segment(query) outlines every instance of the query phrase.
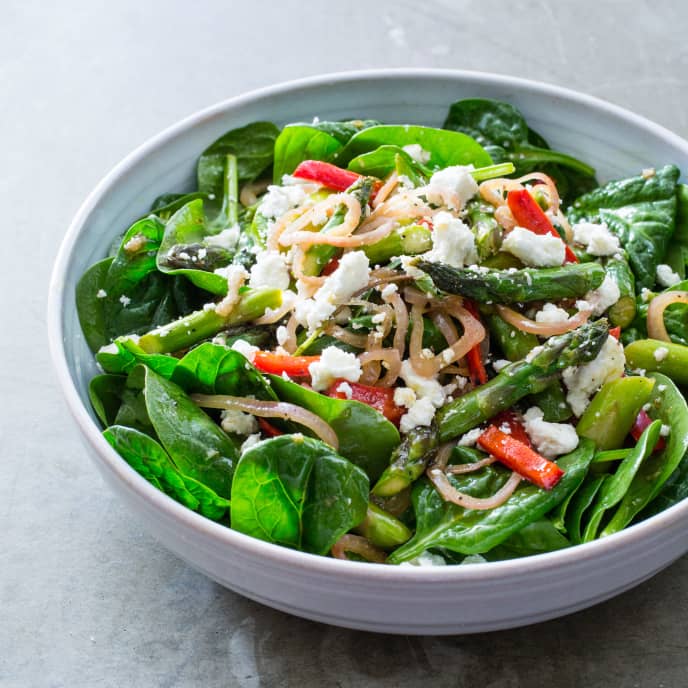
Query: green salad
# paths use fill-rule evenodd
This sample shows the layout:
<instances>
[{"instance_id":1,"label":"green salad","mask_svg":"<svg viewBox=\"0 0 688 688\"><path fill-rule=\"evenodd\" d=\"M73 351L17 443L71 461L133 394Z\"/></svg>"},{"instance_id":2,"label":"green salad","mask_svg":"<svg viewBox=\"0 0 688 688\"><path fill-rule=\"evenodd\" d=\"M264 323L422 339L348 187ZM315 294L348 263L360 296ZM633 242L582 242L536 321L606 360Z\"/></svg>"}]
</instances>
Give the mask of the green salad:
<instances>
[{"instance_id":1,"label":"green salad","mask_svg":"<svg viewBox=\"0 0 688 688\"><path fill-rule=\"evenodd\" d=\"M350 560L421 566L495 561L557 550L611 535L688 497L688 192L675 165L629 171L630 177L601 184L588 164L550 147L510 103L470 98L453 103L442 128L362 120L275 124L259 121L228 132L199 154L196 190L159 196L81 278L75 294L82 330L102 372L91 379L89 395L107 441L143 478L186 507L239 532L296 550Z\"/></svg>"}]
</instances>

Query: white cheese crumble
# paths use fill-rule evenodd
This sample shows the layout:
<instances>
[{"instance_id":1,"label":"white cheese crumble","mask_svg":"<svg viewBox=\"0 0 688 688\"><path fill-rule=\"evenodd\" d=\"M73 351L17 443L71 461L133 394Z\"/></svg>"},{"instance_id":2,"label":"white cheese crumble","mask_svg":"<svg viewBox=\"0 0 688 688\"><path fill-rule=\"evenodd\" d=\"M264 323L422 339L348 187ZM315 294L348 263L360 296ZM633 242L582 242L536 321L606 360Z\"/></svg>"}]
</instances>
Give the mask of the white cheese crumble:
<instances>
[{"instance_id":1,"label":"white cheese crumble","mask_svg":"<svg viewBox=\"0 0 688 688\"><path fill-rule=\"evenodd\" d=\"M346 399L352 399L353 391L351 385L347 382L343 381L337 386L336 390L337 392L345 395Z\"/></svg>"},{"instance_id":2,"label":"white cheese crumble","mask_svg":"<svg viewBox=\"0 0 688 688\"><path fill-rule=\"evenodd\" d=\"M281 347L285 344L289 337L288 331L286 327L282 325L277 327L275 334L277 342Z\"/></svg>"},{"instance_id":3,"label":"white cheese crumble","mask_svg":"<svg viewBox=\"0 0 688 688\"><path fill-rule=\"evenodd\" d=\"M431 178L428 185L424 189L424 193L429 203L439 206L445 206L451 210L460 210L466 203L478 193L478 184L470 173L474 168L471 166L451 166L434 173Z\"/></svg>"},{"instance_id":4,"label":"white cheese crumble","mask_svg":"<svg viewBox=\"0 0 688 688\"><path fill-rule=\"evenodd\" d=\"M662 425L660 429L660 436L664 437L668 437L669 436L671 432L671 428L669 425L663 424Z\"/></svg>"},{"instance_id":5,"label":"white cheese crumble","mask_svg":"<svg viewBox=\"0 0 688 688\"><path fill-rule=\"evenodd\" d=\"M665 264L661 264L657 266L656 273L657 282L662 286L668 288L673 286L681 282L680 276L672 270L670 266Z\"/></svg>"},{"instance_id":6,"label":"white cheese crumble","mask_svg":"<svg viewBox=\"0 0 688 688\"><path fill-rule=\"evenodd\" d=\"M317 391L321 391L327 389L333 381L340 378L351 382L357 382L360 378L362 372L359 360L354 354L343 351L331 345L323 350L319 360L310 364L308 369L310 374L313 388Z\"/></svg>"},{"instance_id":7,"label":"white cheese crumble","mask_svg":"<svg viewBox=\"0 0 688 688\"><path fill-rule=\"evenodd\" d=\"M432 234L433 248L426 256L428 260L441 262L457 268L476 263L478 259L474 234L466 224L448 212L440 211L433 218L433 230Z\"/></svg>"},{"instance_id":8,"label":"white cheese crumble","mask_svg":"<svg viewBox=\"0 0 688 688\"><path fill-rule=\"evenodd\" d=\"M270 185L266 193L257 209L259 213L269 219L277 219L293 208L297 207L304 203L308 197L307 189L303 185L297 184L284 186Z\"/></svg>"},{"instance_id":9,"label":"white cheese crumble","mask_svg":"<svg viewBox=\"0 0 688 688\"><path fill-rule=\"evenodd\" d=\"M480 428L475 428L464 434L459 440L458 443L459 446L470 447L474 447L479 437L483 434L484 430Z\"/></svg>"},{"instance_id":10,"label":"white cheese crumble","mask_svg":"<svg viewBox=\"0 0 688 688\"><path fill-rule=\"evenodd\" d=\"M611 233L606 223L603 222L599 224L588 222L581 222L573 225L573 238L576 243L583 245L588 253L595 256L607 256L616 254L620 250L620 245L618 237Z\"/></svg>"},{"instance_id":11,"label":"white cheese crumble","mask_svg":"<svg viewBox=\"0 0 688 688\"><path fill-rule=\"evenodd\" d=\"M418 398L429 398L433 405L439 408L444 403L445 395L441 384L435 379L422 376L417 374L409 360L405 360L401 365L400 375L408 387L412 389L416 394Z\"/></svg>"},{"instance_id":12,"label":"white cheese crumble","mask_svg":"<svg viewBox=\"0 0 688 688\"><path fill-rule=\"evenodd\" d=\"M538 452L547 458L553 458L571 452L578 446L579 438L573 425L562 423L555 423L544 421L544 413L540 408L533 406L523 416L525 429L536 448Z\"/></svg>"},{"instance_id":13,"label":"white cheese crumble","mask_svg":"<svg viewBox=\"0 0 688 688\"><path fill-rule=\"evenodd\" d=\"M609 336L595 359L580 366L566 368L563 372L563 381L568 389L567 400L575 415L579 417L583 414L589 403L589 397L593 394L605 383L621 377L624 372L625 357L622 345L613 337Z\"/></svg>"},{"instance_id":14,"label":"white cheese crumble","mask_svg":"<svg viewBox=\"0 0 688 688\"><path fill-rule=\"evenodd\" d=\"M131 299L125 295L121 295L119 299L119 301L123 306L125 308L131 303Z\"/></svg>"},{"instance_id":15,"label":"white cheese crumble","mask_svg":"<svg viewBox=\"0 0 688 688\"><path fill-rule=\"evenodd\" d=\"M258 431L258 424L256 419L253 415L234 409L226 409L221 412L221 426L224 431L228 433L233 433L241 435L250 435Z\"/></svg>"},{"instance_id":16,"label":"white cheese crumble","mask_svg":"<svg viewBox=\"0 0 688 688\"><path fill-rule=\"evenodd\" d=\"M539 235L517 225L511 230L502 243L501 250L508 252L520 259L525 265L536 267L546 267L563 265L565 255L565 245L561 238L551 235Z\"/></svg>"},{"instance_id":17,"label":"white cheese crumble","mask_svg":"<svg viewBox=\"0 0 688 688\"><path fill-rule=\"evenodd\" d=\"M617 302L621 295L618 285L611 275L607 274L602 283L596 290L589 291L585 296L584 300L577 301L576 305L579 310L592 310L593 315L600 315Z\"/></svg>"},{"instance_id":18,"label":"white cheese crumble","mask_svg":"<svg viewBox=\"0 0 688 688\"><path fill-rule=\"evenodd\" d=\"M421 144L409 144L402 147L402 150L408 154L413 160L422 164L429 162L431 155L429 152L422 148Z\"/></svg>"},{"instance_id":19,"label":"white cheese crumble","mask_svg":"<svg viewBox=\"0 0 688 688\"><path fill-rule=\"evenodd\" d=\"M402 417L400 421L400 428L401 432L408 433L414 428L420 426L430 426L436 412L436 408L428 396L417 400Z\"/></svg>"},{"instance_id":20,"label":"white cheese crumble","mask_svg":"<svg viewBox=\"0 0 688 688\"><path fill-rule=\"evenodd\" d=\"M416 557L406 562L402 562L399 566L412 567L423 567L446 566L446 560L441 555L435 554L426 551Z\"/></svg>"},{"instance_id":21,"label":"white cheese crumble","mask_svg":"<svg viewBox=\"0 0 688 688\"><path fill-rule=\"evenodd\" d=\"M669 348L661 346L654 351L653 355L654 359L658 362L662 362L668 357L669 353Z\"/></svg>"},{"instance_id":22,"label":"white cheese crumble","mask_svg":"<svg viewBox=\"0 0 688 688\"><path fill-rule=\"evenodd\" d=\"M259 347L252 345L244 339L238 339L232 344L231 349L243 355L248 361L252 362L254 358L256 353L259 351Z\"/></svg>"},{"instance_id":23,"label":"white cheese crumble","mask_svg":"<svg viewBox=\"0 0 688 688\"><path fill-rule=\"evenodd\" d=\"M238 241L240 233L240 228L238 224L234 224L233 226L224 229L216 235L207 236L204 240L204 244L207 246L215 246L229 250L234 249Z\"/></svg>"},{"instance_id":24,"label":"white cheese crumble","mask_svg":"<svg viewBox=\"0 0 688 688\"><path fill-rule=\"evenodd\" d=\"M508 366L511 362L509 360L503 359L498 359L494 361L493 361L492 365L494 370L498 373L504 368Z\"/></svg>"},{"instance_id":25,"label":"white cheese crumble","mask_svg":"<svg viewBox=\"0 0 688 688\"><path fill-rule=\"evenodd\" d=\"M380 293L384 301L392 297L396 293L398 292L398 286L394 283L388 283L382 289Z\"/></svg>"},{"instance_id":26,"label":"white cheese crumble","mask_svg":"<svg viewBox=\"0 0 688 688\"><path fill-rule=\"evenodd\" d=\"M258 253L256 257L256 262L251 268L250 273L249 286L253 288L274 288L284 290L288 289L290 282L290 274L284 255L277 251L272 251L266 250Z\"/></svg>"},{"instance_id":27,"label":"white cheese crumble","mask_svg":"<svg viewBox=\"0 0 688 688\"><path fill-rule=\"evenodd\" d=\"M545 303L541 310L535 314L535 321L541 323L557 323L569 320L568 312L552 303Z\"/></svg>"},{"instance_id":28,"label":"white cheese crumble","mask_svg":"<svg viewBox=\"0 0 688 688\"><path fill-rule=\"evenodd\" d=\"M368 283L370 274L368 257L361 251L353 251L345 254L340 260L338 267L315 293L311 299L305 299L297 303L294 311L296 319L301 325L306 326L311 332L319 328L323 321L330 317L336 309L337 305L343 304L351 298L354 293L366 287Z\"/></svg>"},{"instance_id":29,"label":"white cheese crumble","mask_svg":"<svg viewBox=\"0 0 688 688\"><path fill-rule=\"evenodd\" d=\"M107 296L107 292L103 289L102 288L98 290L96 294L96 298L100 299L108 297Z\"/></svg>"},{"instance_id":30,"label":"white cheese crumble","mask_svg":"<svg viewBox=\"0 0 688 688\"><path fill-rule=\"evenodd\" d=\"M253 433L255 434L250 434L242 444L240 448L240 453L242 454L255 445L261 441L261 437L260 433Z\"/></svg>"},{"instance_id":31,"label":"white cheese crumble","mask_svg":"<svg viewBox=\"0 0 688 688\"><path fill-rule=\"evenodd\" d=\"M397 387L394 392L394 403L398 406L402 406L409 408L416 402L417 398L416 393L411 389L407 387Z\"/></svg>"}]
</instances>

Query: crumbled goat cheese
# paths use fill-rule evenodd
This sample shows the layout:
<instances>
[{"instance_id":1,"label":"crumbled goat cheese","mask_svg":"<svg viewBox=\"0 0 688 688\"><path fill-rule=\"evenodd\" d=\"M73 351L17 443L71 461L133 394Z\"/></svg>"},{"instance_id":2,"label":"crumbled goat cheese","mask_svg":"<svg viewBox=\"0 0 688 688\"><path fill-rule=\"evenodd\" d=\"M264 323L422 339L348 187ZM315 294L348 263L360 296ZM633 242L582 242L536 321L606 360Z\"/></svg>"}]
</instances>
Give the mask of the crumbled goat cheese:
<instances>
[{"instance_id":1,"label":"crumbled goat cheese","mask_svg":"<svg viewBox=\"0 0 688 688\"><path fill-rule=\"evenodd\" d=\"M216 313L222 317L227 317L231 312L240 299L239 290L248 277L248 273L242 265L231 264L217 269L213 272L223 277L227 280L227 295L216 305L215 309Z\"/></svg>"},{"instance_id":2,"label":"crumbled goat cheese","mask_svg":"<svg viewBox=\"0 0 688 688\"><path fill-rule=\"evenodd\" d=\"M479 437L483 434L484 430L480 428L475 428L464 434L459 440L458 443L459 446L470 447L474 447Z\"/></svg>"},{"instance_id":3,"label":"crumbled goat cheese","mask_svg":"<svg viewBox=\"0 0 688 688\"><path fill-rule=\"evenodd\" d=\"M444 403L445 395L441 384L435 379L422 376L417 374L409 360L404 360L401 367L400 375L408 387L412 389L416 394L418 398L429 398L433 405L439 408Z\"/></svg>"},{"instance_id":4,"label":"crumbled goat cheese","mask_svg":"<svg viewBox=\"0 0 688 688\"><path fill-rule=\"evenodd\" d=\"M277 327L275 334L277 342L280 346L283 346L289 337L288 331L286 327L282 325Z\"/></svg>"},{"instance_id":5,"label":"crumbled goat cheese","mask_svg":"<svg viewBox=\"0 0 688 688\"><path fill-rule=\"evenodd\" d=\"M253 288L262 288L269 287L284 290L288 289L290 282L290 276L289 269L286 263L285 256L278 251L267 251L262 251L257 254L255 264L251 267L250 274L249 286Z\"/></svg>"},{"instance_id":6,"label":"crumbled goat cheese","mask_svg":"<svg viewBox=\"0 0 688 688\"><path fill-rule=\"evenodd\" d=\"M672 270L670 266L665 264L661 264L657 266L656 273L657 282L662 286L668 288L673 286L681 282L680 276Z\"/></svg>"},{"instance_id":7,"label":"crumbled goat cheese","mask_svg":"<svg viewBox=\"0 0 688 688\"><path fill-rule=\"evenodd\" d=\"M244 356L248 361L252 362L256 353L259 351L259 347L252 345L244 339L238 339L232 344L231 349L238 352Z\"/></svg>"},{"instance_id":8,"label":"crumbled goat cheese","mask_svg":"<svg viewBox=\"0 0 688 688\"><path fill-rule=\"evenodd\" d=\"M416 402L417 398L416 393L411 389L407 387L397 387L394 392L394 403L398 406L402 406L409 408Z\"/></svg>"},{"instance_id":9,"label":"crumbled goat cheese","mask_svg":"<svg viewBox=\"0 0 688 688\"><path fill-rule=\"evenodd\" d=\"M376 325L380 324L384 322L386 318L386 314L383 312L379 312L381 313L377 313L371 317L371 322Z\"/></svg>"},{"instance_id":10,"label":"crumbled goat cheese","mask_svg":"<svg viewBox=\"0 0 688 688\"><path fill-rule=\"evenodd\" d=\"M420 426L431 426L436 410L436 408L428 396L417 400L408 410L406 414L401 417L400 424L400 430L404 433L408 433L414 428Z\"/></svg>"},{"instance_id":11,"label":"crumbled goat cheese","mask_svg":"<svg viewBox=\"0 0 688 688\"><path fill-rule=\"evenodd\" d=\"M270 185L258 208L258 212L267 218L276 219L280 217L290 210L304 203L308 196L307 190L301 184L282 186Z\"/></svg>"},{"instance_id":12,"label":"crumbled goat cheese","mask_svg":"<svg viewBox=\"0 0 688 688\"><path fill-rule=\"evenodd\" d=\"M352 399L353 391L351 385L347 382L342 382L337 386L336 391L339 393L344 394L347 399Z\"/></svg>"},{"instance_id":13,"label":"crumbled goat cheese","mask_svg":"<svg viewBox=\"0 0 688 688\"><path fill-rule=\"evenodd\" d=\"M560 238L552 235L538 235L524 228L515 226L503 241L501 249L519 258L524 264L536 267L559 266L564 262L565 254L565 244Z\"/></svg>"},{"instance_id":14,"label":"crumbled goat cheese","mask_svg":"<svg viewBox=\"0 0 688 688\"><path fill-rule=\"evenodd\" d=\"M310 364L308 369L311 376L312 385L315 390L320 391L327 389L333 381L340 378L351 382L357 382L360 378L362 372L359 360L354 354L346 352L331 345L323 350L319 360Z\"/></svg>"},{"instance_id":15,"label":"crumbled goat cheese","mask_svg":"<svg viewBox=\"0 0 688 688\"><path fill-rule=\"evenodd\" d=\"M649 289L645 287L644 286L641 290L640 295L642 302L646 303L650 301L653 296L653 292Z\"/></svg>"},{"instance_id":16,"label":"crumbled goat cheese","mask_svg":"<svg viewBox=\"0 0 688 688\"><path fill-rule=\"evenodd\" d=\"M662 425L660 429L660 436L664 437L668 437L669 436L671 432L671 428L669 425L663 424Z\"/></svg>"},{"instance_id":17,"label":"crumbled goat cheese","mask_svg":"<svg viewBox=\"0 0 688 688\"><path fill-rule=\"evenodd\" d=\"M563 372L563 379L568 389L567 400L575 415L580 417L588 406L590 396L595 393L604 383L621 377L624 372L625 357L622 345L613 337L609 336L595 359L580 366L566 368Z\"/></svg>"},{"instance_id":18,"label":"crumbled goat cheese","mask_svg":"<svg viewBox=\"0 0 688 688\"><path fill-rule=\"evenodd\" d=\"M413 160L422 164L429 162L431 156L429 152L422 148L421 144L409 144L402 147L402 150L408 154Z\"/></svg>"},{"instance_id":19,"label":"crumbled goat cheese","mask_svg":"<svg viewBox=\"0 0 688 688\"><path fill-rule=\"evenodd\" d=\"M428 185L424 189L424 193L429 203L439 206L445 206L451 210L460 210L478 191L478 185L471 173L473 166L451 166L434 173L431 178Z\"/></svg>"},{"instance_id":20,"label":"crumbled goat cheese","mask_svg":"<svg viewBox=\"0 0 688 688\"><path fill-rule=\"evenodd\" d=\"M611 275L607 274L602 283L596 290L589 291L584 298L576 303L576 307L580 310L592 310L593 315L600 315L617 302L621 295L618 285Z\"/></svg>"},{"instance_id":21,"label":"crumbled goat cheese","mask_svg":"<svg viewBox=\"0 0 688 688\"><path fill-rule=\"evenodd\" d=\"M535 321L541 323L557 323L568 320L569 316L566 311L552 303L545 303L541 310L535 314Z\"/></svg>"},{"instance_id":22,"label":"crumbled goat cheese","mask_svg":"<svg viewBox=\"0 0 688 688\"><path fill-rule=\"evenodd\" d=\"M573 451L578 446L579 438L573 425L562 423L555 423L544 421L544 413L539 407L531 407L524 415L524 426L526 431L539 453L548 458L553 458Z\"/></svg>"},{"instance_id":23,"label":"crumbled goat cheese","mask_svg":"<svg viewBox=\"0 0 688 688\"><path fill-rule=\"evenodd\" d=\"M644 168L641 172L641 176L645 179L649 179L655 176L656 172L655 168Z\"/></svg>"},{"instance_id":24,"label":"crumbled goat cheese","mask_svg":"<svg viewBox=\"0 0 688 688\"><path fill-rule=\"evenodd\" d=\"M584 246L589 254L596 256L607 256L616 254L620 250L620 245L618 237L611 233L606 223L603 222L599 224L588 222L580 222L572 226L573 234L573 238L575 242Z\"/></svg>"},{"instance_id":25,"label":"crumbled goat cheese","mask_svg":"<svg viewBox=\"0 0 688 688\"><path fill-rule=\"evenodd\" d=\"M658 362L662 362L668 357L669 353L669 348L661 346L654 351L653 355L654 359Z\"/></svg>"},{"instance_id":26,"label":"crumbled goat cheese","mask_svg":"<svg viewBox=\"0 0 688 688\"><path fill-rule=\"evenodd\" d=\"M217 234L208 236L204 239L205 246L215 246L229 250L234 249L238 241L240 233L240 228L238 224L234 224L232 227L226 228Z\"/></svg>"},{"instance_id":27,"label":"crumbled goat cheese","mask_svg":"<svg viewBox=\"0 0 688 688\"><path fill-rule=\"evenodd\" d=\"M105 354L111 354L115 355L119 353L118 345L113 342L106 345L101 346L98 353Z\"/></svg>"},{"instance_id":28,"label":"crumbled goat cheese","mask_svg":"<svg viewBox=\"0 0 688 688\"><path fill-rule=\"evenodd\" d=\"M425 567L442 566L446 566L446 560L440 555L431 553L426 551L416 557L406 562L402 562L399 566Z\"/></svg>"},{"instance_id":29,"label":"crumbled goat cheese","mask_svg":"<svg viewBox=\"0 0 688 688\"><path fill-rule=\"evenodd\" d=\"M385 300L391 298L394 294L398 292L398 286L394 283L387 283L381 291L381 297Z\"/></svg>"},{"instance_id":30,"label":"crumbled goat cheese","mask_svg":"<svg viewBox=\"0 0 688 688\"><path fill-rule=\"evenodd\" d=\"M354 293L364 288L368 284L370 272L368 257L361 251L351 251L342 257L337 268L310 299L305 299L297 303L294 311L297 321L302 325L308 327L309 331L314 331L328 318L333 314L337 306L349 300Z\"/></svg>"},{"instance_id":31,"label":"crumbled goat cheese","mask_svg":"<svg viewBox=\"0 0 688 688\"><path fill-rule=\"evenodd\" d=\"M492 364L494 370L499 373L500 371L511 363L509 360L503 359L497 359L499 360L495 360Z\"/></svg>"},{"instance_id":32,"label":"crumbled goat cheese","mask_svg":"<svg viewBox=\"0 0 688 688\"><path fill-rule=\"evenodd\" d=\"M224 431L228 433L233 433L241 435L249 435L258 432L258 424L256 419L253 415L234 409L226 409L221 412L221 426Z\"/></svg>"},{"instance_id":33,"label":"crumbled goat cheese","mask_svg":"<svg viewBox=\"0 0 688 688\"><path fill-rule=\"evenodd\" d=\"M123 247L124 251L128 253L134 253L139 251L145 246L146 242L146 237L141 234L136 234L125 243Z\"/></svg>"},{"instance_id":34,"label":"crumbled goat cheese","mask_svg":"<svg viewBox=\"0 0 688 688\"><path fill-rule=\"evenodd\" d=\"M418 257L414 256L403 255L399 257L401 263L401 267L408 276L414 279L422 279L427 275L414 265Z\"/></svg>"},{"instance_id":35,"label":"crumbled goat cheese","mask_svg":"<svg viewBox=\"0 0 688 688\"><path fill-rule=\"evenodd\" d=\"M119 301L123 306L125 308L131 303L131 299L125 295L121 295L119 299Z\"/></svg>"},{"instance_id":36,"label":"crumbled goat cheese","mask_svg":"<svg viewBox=\"0 0 688 688\"><path fill-rule=\"evenodd\" d=\"M250 434L242 444L240 448L240 453L242 454L255 445L261 441L261 433L253 433L255 434Z\"/></svg>"},{"instance_id":37,"label":"crumbled goat cheese","mask_svg":"<svg viewBox=\"0 0 688 688\"><path fill-rule=\"evenodd\" d=\"M96 298L100 299L108 297L107 296L107 292L103 289L102 288L98 290L96 294Z\"/></svg>"},{"instance_id":38,"label":"crumbled goat cheese","mask_svg":"<svg viewBox=\"0 0 688 688\"><path fill-rule=\"evenodd\" d=\"M426 256L428 260L440 262L459 268L476 263L478 259L474 234L466 224L448 212L442 211L436 214L433 219L433 230L432 234L433 248Z\"/></svg>"}]
</instances>

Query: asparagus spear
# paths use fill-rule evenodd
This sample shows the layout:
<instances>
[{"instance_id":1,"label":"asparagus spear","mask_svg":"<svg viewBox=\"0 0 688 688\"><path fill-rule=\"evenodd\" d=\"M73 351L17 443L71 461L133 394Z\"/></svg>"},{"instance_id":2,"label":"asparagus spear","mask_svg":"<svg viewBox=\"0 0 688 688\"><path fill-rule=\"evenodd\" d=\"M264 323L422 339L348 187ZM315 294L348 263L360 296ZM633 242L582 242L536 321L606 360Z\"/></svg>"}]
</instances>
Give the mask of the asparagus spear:
<instances>
[{"instance_id":1,"label":"asparagus spear","mask_svg":"<svg viewBox=\"0 0 688 688\"><path fill-rule=\"evenodd\" d=\"M612 324L624 328L629 326L634 320L636 313L635 284L635 279L628 263L625 257L620 255L608 260L606 266L606 270L611 276L619 287L620 297L617 302L610 307L608 315Z\"/></svg>"},{"instance_id":2,"label":"asparagus spear","mask_svg":"<svg viewBox=\"0 0 688 688\"><path fill-rule=\"evenodd\" d=\"M368 505L366 517L354 530L368 539L374 545L383 549L391 549L397 547L409 540L412 534L408 527L392 515L371 502Z\"/></svg>"},{"instance_id":3,"label":"asparagus spear","mask_svg":"<svg viewBox=\"0 0 688 688\"><path fill-rule=\"evenodd\" d=\"M396 227L388 236L376 243L361 248L373 265L385 263L393 257L403 255L414 255L426 252L432 248L432 234L428 228L417 224Z\"/></svg>"},{"instance_id":4,"label":"asparagus spear","mask_svg":"<svg viewBox=\"0 0 688 688\"><path fill-rule=\"evenodd\" d=\"M583 296L589 291L600 286L605 276L605 269L597 263L570 263L560 267L539 269L527 268L502 271L493 270L458 269L444 264L421 261L416 265L431 277L436 286L445 292L464 295L481 303L504 303L525 302L543 300L552 301Z\"/></svg>"},{"instance_id":5,"label":"asparagus spear","mask_svg":"<svg viewBox=\"0 0 688 688\"><path fill-rule=\"evenodd\" d=\"M437 419L440 441L444 442L462 434L511 406L525 396L539 392L546 388L564 368L578 365L594 360L608 336L608 320L600 319L559 336L551 337L546 343L530 352L525 359L513 363L503 369L495 378L445 406L439 411Z\"/></svg>"}]
</instances>

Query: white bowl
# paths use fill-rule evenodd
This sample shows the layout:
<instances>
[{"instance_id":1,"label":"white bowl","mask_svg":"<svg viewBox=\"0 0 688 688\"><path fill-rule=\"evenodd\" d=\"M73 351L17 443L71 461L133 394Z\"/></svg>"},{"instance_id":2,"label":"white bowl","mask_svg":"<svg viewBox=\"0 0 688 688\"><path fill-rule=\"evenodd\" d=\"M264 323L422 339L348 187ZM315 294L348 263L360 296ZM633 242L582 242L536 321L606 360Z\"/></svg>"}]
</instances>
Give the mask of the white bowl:
<instances>
[{"instance_id":1,"label":"white bowl","mask_svg":"<svg viewBox=\"0 0 688 688\"><path fill-rule=\"evenodd\" d=\"M103 439L87 396L87 383L97 369L79 328L74 299L75 284L86 268L104 255L113 237L148 208L158 194L192 188L195 159L210 142L227 130L260 119L279 123L353 117L375 118L390 123L419 123L440 126L452 101L473 96L503 99L522 109L530 125L554 146L595 165L601 179L632 174L645 167L674 163L688 170L688 143L660 126L611 104L561 88L503 76L444 70L388 70L329 75L282 84L225 101L188 118L151 139L121 162L93 191L78 212L61 246L51 280L48 319L51 351L64 394L83 435L88 451L108 484L140 518L144 526L170 550L219 583L247 597L295 615L346 627L390 633L435 634L471 633L523 625L571 613L611 597L654 575L688 550L688 501L611 537L553 553L495 563L433 568L397 567L340 561L301 553L253 539L199 516L161 493L130 468Z\"/></svg>"}]
</instances>

